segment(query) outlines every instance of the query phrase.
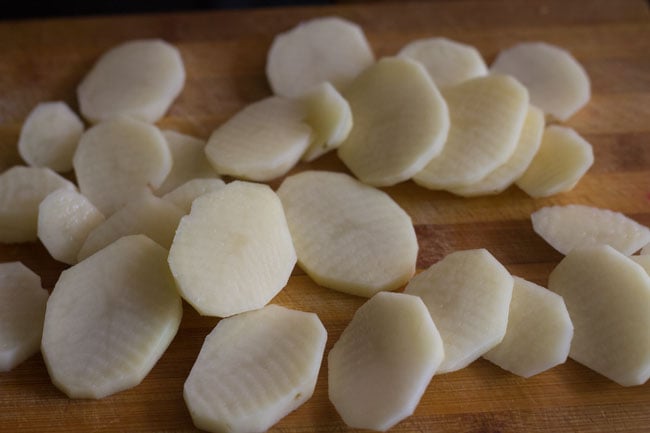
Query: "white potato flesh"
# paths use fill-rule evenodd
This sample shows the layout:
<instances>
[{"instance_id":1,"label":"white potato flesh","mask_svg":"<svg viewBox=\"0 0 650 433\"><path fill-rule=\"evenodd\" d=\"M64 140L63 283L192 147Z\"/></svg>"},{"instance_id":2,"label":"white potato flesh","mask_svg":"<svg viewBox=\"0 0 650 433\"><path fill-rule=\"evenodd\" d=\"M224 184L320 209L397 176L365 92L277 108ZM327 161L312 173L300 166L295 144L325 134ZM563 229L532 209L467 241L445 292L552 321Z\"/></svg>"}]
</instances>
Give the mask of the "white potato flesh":
<instances>
[{"instance_id":1,"label":"white potato flesh","mask_svg":"<svg viewBox=\"0 0 650 433\"><path fill-rule=\"evenodd\" d=\"M177 332L182 317L182 302L177 292L166 262L167 251L143 235L135 235L122 238L96 254L64 271L57 282L47 304L41 349L52 383L71 398L89 398L98 399L135 386L141 382L165 351Z\"/></svg>"},{"instance_id":2,"label":"white potato flesh","mask_svg":"<svg viewBox=\"0 0 650 433\"><path fill-rule=\"evenodd\" d=\"M157 127L134 119L120 117L95 125L83 134L73 160L74 167L81 192L107 217L128 202L151 192L152 188L158 188L164 181L172 167L172 157L164 137Z\"/></svg>"},{"instance_id":3,"label":"white potato flesh","mask_svg":"<svg viewBox=\"0 0 650 433\"><path fill-rule=\"evenodd\" d=\"M354 123L349 135L338 149L338 155L355 176L365 183L375 186L389 186L409 179L441 151L449 129L449 115L445 101L422 65L409 59L393 58L384 58L367 69L354 80L343 94L350 104Z\"/></svg>"},{"instance_id":4,"label":"white potato flesh","mask_svg":"<svg viewBox=\"0 0 650 433\"><path fill-rule=\"evenodd\" d=\"M43 327L48 292L42 288L40 277L20 262L0 263L0 372L7 372L31 356L39 351Z\"/></svg>"},{"instance_id":5,"label":"white potato flesh","mask_svg":"<svg viewBox=\"0 0 650 433\"><path fill-rule=\"evenodd\" d=\"M574 248L607 244L626 255L631 255L650 241L650 229L618 212L583 205L571 204L573 205L544 207L531 214L532 225L535 232L554 248L565 255Z\"/></svg>"},{"instance_id":6,"label":"white potato flesh","mask_svg":"<svg viewBox=\"0 0 650 433\"><path fill-rule=\"evenodd\" d=\"M573 335L573 326L565 304L562 297L538 285L515 276L506 332L502 341L494 348L483 355L484 358L504 369L520 376L527 378L545 371L565 362L568 356Z\"/></svg>"},{"instance_id":7,"label":"white potato flesh","mask_svg":"<svg viewBox=\"0 0 650 433\"><path fill-rule=\"evenodd\" d=\"M182 297L202 315L225 317L263 307L286 285L296 261L296 254L280 199L268 186L246 182L235 181L216 191L204 194L194 201L190 214L182 218L170 249L169 263Z\"/></svg>"},{"instance_id":8,"label":"white potato flesh","mask_svg":"<svg viewBox=\"0 0 650 433\"><path fill-rule=\"evenodd\" d=\"M15 166L0 174L0 242L9 243L31 242L37 240L38 210L41 201L52 192L58 189L76 190L76 186L69 181L48 168Z\"/></svg>"},{"instance_id":9,"label":"white potato flesh","mask_svg":"<svg viewBox=\"0 0 650 433\"><path fill-rule=\"evenodd\" d=\"M267 181L286 174L299 160L309 145L312 130L304 121L306 113L305 108L300 101L274 96L248 105L215 130L210 137L205 150L208 160L219 174L256 181Z\"/></svg>"},{"instance_id":10,"label":"white potato flesh","mask_svg":"<svg viewBox=\"0 0 650 433\"><path fill-rule=\"evenodd\" d=\"M650 255L645 254L647 255L630 256L631 259L644 268L646 272L650 274Z\"/></svg>"},{"instance_id":11,"label":"white potato flesh","mask_svg":"<svg viewBox=\"0 0 650 433\"><path fill-rule=\"evenodd\" d=\"M438 370L439 373L451 372L465 367L501 342L505 334L508 320L509 305L512 297L513 279L506 269L485 249L458 251L450 254L413 278L406 287L405 293L420 296L426 305L440 333L444 345L445 357Z\"/></svg>"},{"instance_id":12,"label":"white potato flesh","mask_svg":"<svg viewBox=\"0 0 650 433\"><path fill-rule=\"evenodd\" d=\"M287 31L277 35L274 39L267 56L266 75L274 94L286 97L296 97L304 95L315 86L323 82L329 82L339 89L344 88L360 73L374 62L374 56L361 27L347 20L336 17L324 17L306 21Z\"/></svg>"},{"instance_id":13,"label":"white potato flesh","mask_svg":"<svg viewBox=\"0 0 650 433\"><path fill-rule=\"evenodd\" d=\"M513 46L500 52L490 69L492 73L498 73L512 75L528 88L530 95L530 102L558 120L565 121L586 104L590 98L590 80L585 70L569 52L559 47L543 42L524 42Z\"/></svg>"},{"instance_id":14,"label":"white potato flesh","mask_svg":"<svg viewBox=\"0 0 650 433\"><path fill-rule=\"evenodd\" d=\"M200 196L208 192L215 191L222 188L226 184L223 180L216 178L202 178L198 179L193 179L188 181L162 197L163 199L168 201L175 205L186 214L190 212L191 206L193 201Z\"/></svg>"},{"instance_id":15,"label":"white potato flesh","mask_svg":"<svg viewBox=\"0 0 650 433\"><path fill-rule=\"evenodd\" d=\"M592 146L573 129L557 125L552 125L545 128L539 150L524 173L516 182L517 186L532 197L546 197L573 189L578 182L593 164L594 158Z\"/></svg>"},{"instance_id":16,"label":"white potato flesh","mask_svg":"<svg viewBox=\"0 0 650 433\"><path fill-rule=\"evenodd\" d=\"M450 127L448 136L441 153L434 158L419 172L414 177L414 181L420 185L432 189L443 189L457 187L477 182L508 161L514 152L521 133L529 106L528 93L525 88L513 78L501 75L490 75L466 81L456 86L445 88L442 92L448 106L450 119Z\"/></svg>"},{"instance_id":17,"label":"white potato flesh","mask_svg":"<svg viewBox=\"0 0 650 433\"><path fill-rule=\"evenodd\" d=\"M563 297L574 325L574 335L569 356L576 361L624 386L642 385L650 376L650 277L643 267L608 245L572 249L549 276L549 288Z\"/></svg>"},{"instance_id":18,"label":"white potato flesh","mask_svg":"<svg viewBox=\"0 0 650 433\"><path fill-rule=\"evenodd\" d=\"M298 257L299 266L318 284L336 290L356 295L369 297L382 290L394 290L405 284L415 272L418 245L411 219L386 193L366 185L343 173L306 171L286 178L277 192L282 202Z\"/></svg>"},{"instance_id":19,"label":"white potato flesh","mask_svg":"<svg viewBox=\"0 0 650 433\"><path fill-rule=\"evenodd\" d=\"M85 197L76 191L63 189L59 189L48 195L39 205L38 222L38 237L53 258L67 264L77 264L77 256L89 233L105 221L103 214Z\"/></svg>"},{"instance_id":20,"label":"white potato flesh","mask_svg":"<svg viewBox=\"0 0 650 433\"><path fill-rule=\"evenodd\" d=\"M18 151L23 160L31 166L46 167L58 172L66 172L72 170L72 159L80 137L84 129L84 125L77 115L63 102L45 102L39 104L30 112L22 127L18 144Z\"/></svg>"},{"instance_id":21,"label":"white potato flesh","mask_svg":"<svg viewBox=\"0 0 650 433\"><path fill-rule=\"evenodd\" d=\"M128 41L109 50L101 56L77 88L77 93L81 114L91 122L95 123L119 116L129 116L152 124L161 118L184 87L185 73L183 62L178 49L164 41L156 39Z\"/></svg>"},{"instance_id":22,"label":"white potato flesh","mask_svg":"<svg viewBox=\"0 0 650 433\"><path fill-rule=\"evenodd\" d=\"M285 416L308 400L314 392L327 338L327 332L316 314L297 311L275 305L269 306L222 320L206 338L196 361L184 385L184 398L196 427L206 431L224 433L240 433L265 432Z\"/></svg>"},{"instance_id":23,"label":"white potato flesh","mask_svg":"<svg viewBox=\"0 0 650 433\"><path fill-rule=\"evenodd\" d=\"M350 427L385 431L412 414L441 362L444 356L443 344L439 333L426 307L420 298L402 293L381 292L375 295L359 308L352 319L328 354L328 391L330 400L345 423Z\"/></svg>"},{"instance_id":24,"label":"white potato flesh","mask_svg":"<svg viewBox=\"0 0 650 433\"><path fill-rule=\"evenodd\" d=\"M644 246L640 252L640 254L645 255L646 255L650 254L650 243L649 243L645 246Z\"/></svg>"}]
</instances>

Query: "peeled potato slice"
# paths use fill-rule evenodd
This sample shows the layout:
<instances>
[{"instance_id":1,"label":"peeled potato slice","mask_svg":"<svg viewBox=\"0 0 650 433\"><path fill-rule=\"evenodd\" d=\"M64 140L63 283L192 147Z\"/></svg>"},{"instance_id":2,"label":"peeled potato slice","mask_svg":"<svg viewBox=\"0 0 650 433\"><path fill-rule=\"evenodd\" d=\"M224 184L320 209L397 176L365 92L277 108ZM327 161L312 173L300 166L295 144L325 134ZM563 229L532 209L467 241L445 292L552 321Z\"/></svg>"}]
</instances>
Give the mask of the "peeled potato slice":
<instances>
[{"instance_id":1,"label":"peeled potato slice","mask_svg":"<svg viewBox=\"0 0 650 433\"><path fill-rule=\"evenodd\" d=\"M343 94L351 106L354 124L349 136L339 147L338 155L348 168L363 182L375 186L388 186L407 180L420 170L441 151L449 128L449 117L446 105L435 85L421 64L408 59L384 58L366 70L353 81Z\"/></svg>"},{"instance_id":2,"label":"peeled potato slice","mask_svg":"<svg viewBox=\"0 0 650 433\"><path fill-rule=\"evenodd\" d=\"M630 256L630 257L633 261L642 266L647 273L650 274L650 255L644 254L646 255Z\"/></svg>"},{"instance_id":3,"label":"peeled potato slice","mask_svg":"<svg viewBox=\"0 0 650 433\"><path fill-rule=\"evenodd\" d=\"M329 398L344 421L350 427L385 431L412 414L444 356L442 340L426 307L418 297L399 293L382 292L374 296L358 309L353 318L328 354L328 374Z\"/></svg>"},{"instance_id":4,"label":"peeled potato slice","mask_svg":"<svg viewBox=\"0 0 650 433\"><path fill-rule=\"evenodd\" d=\"M39 276L19 262L0 263L0 372L9 371L28 358L39 351L48 292L41 287L41 281Z\"/></svg>"},{"instance_id":5,"label":"peeled potato slice","mask_svg":"<svg viewBox=\"0 0 650 433\"><path fill-rule=\"evenodd\" d=\"M385 193L361 183L346 174L329 172L307 171L286 178L278 190L278 194L283 204L301 268L320 285L351 294L369 297L381 290L393 290L406 283L415 271L418 248L417 240L410 217Z\"/></svg>"},{"instance_id":6,"label":"peeled potato slice","mask_svg":"<svg viewBox=\"0 0 650 433\"><path fill-rule=\"evenodd\" d=\"M405 289L405 293L420 296L426 305L441 335L444 345L445 357L438 370L439 373L451 372L465 367L501 342L506 332L509 308L512 294L513 278L503 266L485 249L453 252L413 278Z\"/></svg>"},{"instance_id":7,"label":"peeled potato slice","mask_svg":"<svg viewBox=\"0 0 650 433\"><path fill-rule=\"evenodd\" d=\"M190 212L191 206L193 201L200 196L208 192L215 191L225 186L225 182L217 178L202 178L198 179L193 179L183 184L172 191L164 195L162 198L170 202L186 213L186 214Z\"/></svg>"},{"instance_id":8,"label":"peeled potato slice","mask_svg":"<svg viewBox=\"0 0 650 433\"><path fill-rule=\"evenodd\" d=\"M301 312L270 304L264 308L221 320L211 333L207 336L196 361L184 385L184 398L195 425L200 429L212 432L249 433L266 431L281 419L309 399L314 391L328 333L315 313Z\"/></svg>"},{"instance_id":9,"label":"peeled potato slice","mask_svg":"<svg viewBox=\"0 0 650 433\"><path fill-rule=\"evenodd\" d=\"M608 245L572 249L549 276L549 288L563 297L574 325L574 335L569 356L576 361L624 386L642 385L650 376L650 276L641 266Z\"/></svg>"},{"instance_id":10,"label":"peeled potato slice","mask_svg":"<svg viewBox=\"0 0 650 433\"><path fill-rule=\"evenodd\" d=\"M649 243L644 247L643 247L639 254L646 255L650 254L650 243Z\"/></svg>"},{"instance_id":11,"label":"peeled potato slice","mask_svg":"<svg viewBox=\"0 0 650 433\"><path fill-rule=\"evenodd\" d=\"M91 257L64 271L55 286L47 305L42 340L42 352L52 382L69 397L98 399L135 386L141 382L162 355L177 332L182 317L182 303L166 263L167 251L143 235L134 235L122 238Z\"/></svg>"}]
</instances>

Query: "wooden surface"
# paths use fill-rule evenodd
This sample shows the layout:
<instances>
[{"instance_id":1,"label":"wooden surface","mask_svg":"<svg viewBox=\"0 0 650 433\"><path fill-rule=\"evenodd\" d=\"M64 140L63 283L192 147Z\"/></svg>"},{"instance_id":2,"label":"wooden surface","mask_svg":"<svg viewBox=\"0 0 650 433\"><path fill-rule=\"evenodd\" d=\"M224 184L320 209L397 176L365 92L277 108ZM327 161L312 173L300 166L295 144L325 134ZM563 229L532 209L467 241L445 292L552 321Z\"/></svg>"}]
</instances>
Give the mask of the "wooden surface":
<instances>
[{"instance_id":1,"label":"wooden surface","mask_svg":"<svg viewBox=\"0 0 650 433\"><path fill-rule=\"evenodd\" d=\"M131 38L162 37L180 48L187 70L187 85L160 125L204 137L243 105L270 94L264 75L265 55L274 35L309 17L338 14L361 24L378 56L393 54L404 44L418 37L444 36L472 44L491 62L499 50L522 40L542 40L568 48L582 63L592 79L593 95L589 105L567 122L594 144L595 165L572 192L547 199L532 199L514 187L495 197L464 199L442 192L428 191L409 182L385 189L411 216L420 242L419 269L423 269L454 250L487 247L511 272L545 286L549 272L562 257L533 233L528 215L543 205L579 203L620 210L643 224L650 225L650 24L647 4L641 0L609 1L460 1L433 3L378 3L319 8L304 8L0 23L0 171L20 161L15 147L21 123L36 102L63 99L76 108L75 87L97 57L107 48ZM397 432L650 432L650 384L626 389L571 361L531 379L520 379L481 359L462 371L434 377L414 415L392 429ZM10 372L0 374L0 432L184 432L195 431L182 399L182 386L205 336L218 320L200 317L187 304L181 328L167 352L138 387L98 401L69 400L51 384L40 355L34 356ZM318 287L297 269L287 287L275 298L276 303L318 313L329 333L328 350L363 300ZM272 428L277 432L326 432L347 430L327 398L326 361L313 398ZM50 259L40 244L0 245L0 261L20 260L40 274L46 287L51 289L64 266ZM345 170L335 156L330 155L294 170L309 168Z\"/></svg>"}]
</instances>

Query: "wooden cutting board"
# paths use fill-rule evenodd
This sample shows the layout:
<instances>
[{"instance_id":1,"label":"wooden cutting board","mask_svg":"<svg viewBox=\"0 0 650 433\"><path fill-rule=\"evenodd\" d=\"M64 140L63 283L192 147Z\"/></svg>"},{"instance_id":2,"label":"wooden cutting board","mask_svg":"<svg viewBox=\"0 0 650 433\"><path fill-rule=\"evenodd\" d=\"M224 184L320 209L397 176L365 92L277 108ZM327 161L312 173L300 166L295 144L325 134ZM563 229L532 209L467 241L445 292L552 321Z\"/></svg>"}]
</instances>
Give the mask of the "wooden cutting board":
<instances>
[{"instance_id":1,"label":"wooden cutting board","mask_svg":"<svg viewBox=\"0 0 650 433\"><path fill-rule=\"evenodd\" d=\"M274 35L314 16L339 15L360 23L378 56L391 55L412 39L441 35L476 46L490 63L499 50L522 40L543 40L567 48L581 61L592 79L592 102L567 122L593 143L596 163L573 191L546 199L532 199L514 187L495 197L466 199L424 189L409 182L385 189L413 218L420 245L418 268L422 270L454 250L486 247L513 273L545 286L549 272L562 257L533 233L528 215L544 205L578 203L618 210L646 225L650 225L650 23L647 4L642 0L467 1L432 3L377 3L340 6L33 21L0 23L0 171L20 162L15 146L21 123L36 102L62 99L76 109L75 86L105 49L128 39L160 37L178 46L186 64L188 83L160 126L204 137L242 106L270 94L264 75L266 53ZM650 384L626 389L572 361L527 380L510 374L481 359L462 371L434 377L414 415L392 429L397 432L650 432ZM0 432L187 432L195 430L182 399L182 386L205 337L218 320L199 316L187 304L180 331L164 356L138 387L98 401L69 400L50 383L42 358L34 356L10 372L0 374ZM318 313L329 333L328 350L364 300L321 288L297 269L286 287L273 302ZM327 398L326 361L313 398L272 428L277 432L326 432L347 430ZM0 245L0 261L20 260L41 275L44 285L51 290L64 266L50 259L41 244ZM310 168L344 171L342 163L332 154L309 165L300 164L294 171Z\"/></svg>"}]
</instances>

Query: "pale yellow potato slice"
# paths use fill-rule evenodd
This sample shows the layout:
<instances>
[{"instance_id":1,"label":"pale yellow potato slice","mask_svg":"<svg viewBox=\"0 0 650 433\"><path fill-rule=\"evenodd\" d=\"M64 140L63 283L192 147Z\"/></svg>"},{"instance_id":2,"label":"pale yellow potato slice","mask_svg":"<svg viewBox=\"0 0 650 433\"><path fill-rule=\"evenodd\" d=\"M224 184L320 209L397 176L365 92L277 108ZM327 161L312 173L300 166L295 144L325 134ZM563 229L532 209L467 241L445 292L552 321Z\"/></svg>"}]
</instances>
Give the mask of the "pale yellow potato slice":
<instances>
[{"instance_id":1,"label":"pale yellow potato slice","mask_svg":"<svg viewBox=\"0 0 650 433\"><path fill-rule=\"evenodd\" d=\"M208 160L219 174L257 181L267 181L285 174L296 164L309 145L312 129L303 121L306 111L301 101L274 96L249 105L236 114L212 133L205 149Z\"/></svg>"},{"instance_id":2,"label":"pale yellow potato slice","mask_svg":"<svg viewBox=\"0 0 650 433\"><path fill-rule=\"evenodd\" d=\"M193 179L188 181L162 197L163 199L168 201L175 205L186 213L186 214L190 212L191 206L193 201L200 196L208 192L215 191L225 186L225 182L223 180L216 178L201 178L199 179Z\"/></svg>"},{"instance_id":3,"label":"pale yellow potato slice","mask_svg":"<svg viewBox=\"0 0 650 433\"><path fill-rule=\"evenodd\" d=\"M650 274L650 255L646 254L643 255L631 256L630 257L631 259L638 264L644 268L646 272Z\"/></svg>"},{"instance_id":4,"label":"pale yellow potato slice","mask_svg":"<svg viewBox=\"0 0 650 433\"><path fill-rule=\"evenodd\" d=\"M650 243L649 243L644 247L643 247L639 254L646 255L650 254Z\"/></svg>"},{"instance_id":5,"label":"pale yellow potato slice","mask_svg":"<svg viewBox=\"0 0 650 433\"><path fill-rule=\"evenodd\" d=\"M178 49L164 41L155 39L128 41L109 50L101 56L77 88L77 94L81 113L85 118L94 123L106 120L116 116L128 116L152 123L160 119L181 91L185 81L185 72L183 62Z\"/></svg>"},{"instance_id":6,"label":"pale yellow potato slice","mask_svg":"<svg viewBox=\"0 0 650 433\"><path fill-rule=\"evenodd\" d=\"M439 333L426 307L420 298L402 293L380 292L360 307L328 354L328 392L330 400L345 423L350 427L385 431L412 414L441 362L444 356L443 344Z\"/></svg>"},{"instance_id":7,"label":"pale yellow potato slice","mask_svg":"<svg viewBox=\"0 0 650 433\"><path fill-rule=\"evenodd\" d=\"M206 338L196 361L184 385L184 398L196 428L212 432L247 433L267 431L282 418L306 402L314 392L327 338L327 332L316 314L297 311L275 305L269 305L263 308L221 320Z\"/></svg>"},{"instance_id":8,"label":"pale yellow potato slice","mask_svg":"<svg viewBox=\"0 0 650 433\"><path fill-rule=\"evenodd\" d=\"M122 238L91 257L64 271L57 282L47 304L41 349L52 383L71 398L89 398L98 399L138 385L153 367L175 336L182 317L182 303L166 263L167 251L144 235L135 235Z\"/></svg>"},{"instance_id":9,"label":"pale yellow potato slice","mask_svg":"<svg viewBox=\"0 0 650 433\"><path fill-rule=\"evenodd\" d=\"M287 31L277 35L274 39L267 56L266 75L272 90L277 95L288 97L297 97L303 95L322 82L329 82L339 89L344 88L360 73L374 62L374 56L361 27L347 20L337 17L323 17L306 21Z\"/></svg>"},{"instance_id":10,"label":"pale yellow potato slice","mask_svg":"<svg viewBox=\"0 0 650 433\"><path fill-rule=\"evenodd\" d=\"M445 357L438 370L439 373L451 372L465 367L501 342L506 332L509 308L512 294L513 278L503 266L486 249L455 251L413 278L406 287L405 293L420 296L429 310L443 340Z\"/></svg>"},{"instance_id":11,"label":"pale yellow potato slice","mask_svg":"<svg viewBox=\"0 0 650 433\"><path fill-rule=\"evenodd\" d=\"M348 168L363 182L375 186L388 186L407 180L422 169L429 161L441 151L449 129L449 115L445 101L422 65L412 60L399 58L384 58L360 74L343 93L350 105L354 123L349 135L338 149L338 155Z\"/></svg>"},{"instance_id":12,"label":"pale yellow potato slice","mask_svg":"<svg viewBox=\"0 0 650 433\"><path fill-rule=\"evenodd\" d=\"M563 297L574 325L574 335L569 356L576 361L624 386L642 385L650 376L650 277L643 267L608 245L572 249L549 276L549 288Z\"/></svg>"},{"instance_id":13,"label":"pale yellow potato slice","mask_svg":"<svg viewBox=\"0 0 650 433\"><path fill-rule=\"evenodd\" d=\"M516 182L517 186L532 197L546 197L571 190L584 175L594 162L592 145L571 128L557 125L552 125L545 128L539 150L524 173Z\"/></svg>"},{"instance_id":14,"label":"pale yellow potato slice","mask_svg":"<svg viewBox=\"0 0 650 433\"><path fill-rule=\"evenodd\" d=\"M363 184L343 173L306 171L286 178L277 192L283 204L298 258L299 265L314 281L323 286L355 295L369 297L382 290L393 290L408 282L415 270L418 248L417 239L410 217L384 192Z\"/></svg>"},{"instance_id":15,"label":"pale yellow potato slice","mask_svg":"<svg viewBox=\"0 0 650 433\"><path fill-rule=\"evenodd\" d=\"M268 186L240 181L235 181L216 191L204 194L194 201L190 214L183 217L176 232L169 254L169 263L182 297L202 315L225 317L263 307L285 286L296 262L296 254L280 199Z\"/></svg>"}]
</instances>

